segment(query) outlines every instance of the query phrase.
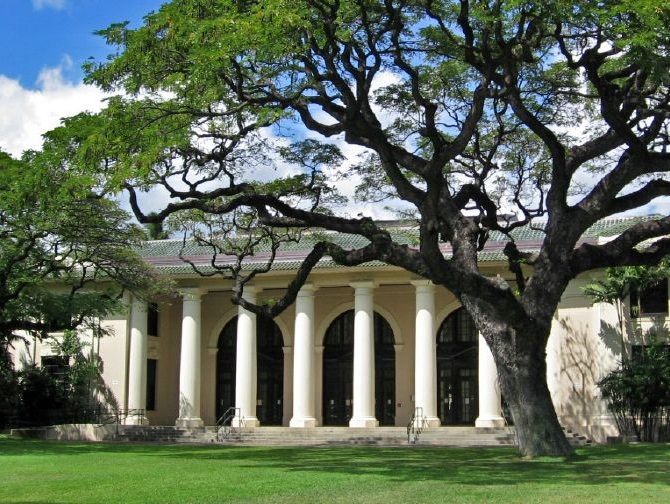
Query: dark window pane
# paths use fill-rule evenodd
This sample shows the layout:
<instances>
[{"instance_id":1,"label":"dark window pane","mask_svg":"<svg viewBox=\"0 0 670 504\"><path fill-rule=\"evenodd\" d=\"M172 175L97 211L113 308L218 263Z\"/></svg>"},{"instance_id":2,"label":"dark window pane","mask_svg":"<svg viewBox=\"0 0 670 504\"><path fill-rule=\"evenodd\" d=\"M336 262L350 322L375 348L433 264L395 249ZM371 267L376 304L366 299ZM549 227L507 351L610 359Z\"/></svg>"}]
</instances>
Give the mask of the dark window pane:
<instances>
[{"instance_id":1,"label":"dark window pane","mask_svg":"<svg viewBox=\"0 0 670 504\"><path fill-rule=\"evenodd\" d=\"M668 283L666 278L657 283L646 288L640 292L632 289L630 298L631 314L634 317L647 314L668 314Z\"/></svg>"},{"instance_id":2,"label":"dark window pane","mask_svg":"<svg viewBox=\"0 0 670 504\"><path fill-rule=\"evenodd\" d=\"M155 410L156 400L157 369L157 359L147 359L147 379L146 402L146 410Z\"/></svg>"},{"instance_id":3,"label":"dark window pane","mask_svg":"<svg viewBox=\"0 0 670 504\"><path fill-rule=\"evenodd\" d=\"M460 308L444 320L437 333L438 415L444 425L473 424L478 414L478 333L473 321L465 309Z\"/></svg>"},{"instance_id":4,"label":"dark window pane","mask_svg":"<svg viewBox=\"0 0 670 504\"><path fill-rule=\"evenodd\" d=\"M158 305L155 303L149 303L147 311L147 329L148 335L154 336L158 336L158 320L159 316L158 311Z\"/></svg>"},{"instance_id":5,"label":"dark window pane","mask_svg":"<svg viewBox=\"0 0 670 504\"><path fill-rule=\"evenodd\" d=\"M69 358L64 356L45 356L41 358L41 365L50 375L54 377L57 381L62 382L69 367Z\"/></svg>"}]
</instances>

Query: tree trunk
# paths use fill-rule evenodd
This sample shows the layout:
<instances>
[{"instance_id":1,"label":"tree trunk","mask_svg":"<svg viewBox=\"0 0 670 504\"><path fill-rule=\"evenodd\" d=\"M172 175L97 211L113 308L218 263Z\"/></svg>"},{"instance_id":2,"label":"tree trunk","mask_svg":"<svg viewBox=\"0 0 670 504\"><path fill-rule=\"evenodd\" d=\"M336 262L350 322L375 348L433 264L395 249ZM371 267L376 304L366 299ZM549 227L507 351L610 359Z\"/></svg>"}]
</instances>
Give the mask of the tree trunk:
<instances>
[{"instance_id":1,"label":"tree trunk","mask_svg":"<svg viewBox=\"0 0 670 504\"><path fill-rule=\"evenodd\" d=\"M498 371L501 389L510 409L516 430L520 454L524 457L549 456L567 456L574 453L558 420L546 380L546 358L543 347L532 352L521 352L517 349L511 360L512 365L498 363Z\"/></svg>"}]
</instances>

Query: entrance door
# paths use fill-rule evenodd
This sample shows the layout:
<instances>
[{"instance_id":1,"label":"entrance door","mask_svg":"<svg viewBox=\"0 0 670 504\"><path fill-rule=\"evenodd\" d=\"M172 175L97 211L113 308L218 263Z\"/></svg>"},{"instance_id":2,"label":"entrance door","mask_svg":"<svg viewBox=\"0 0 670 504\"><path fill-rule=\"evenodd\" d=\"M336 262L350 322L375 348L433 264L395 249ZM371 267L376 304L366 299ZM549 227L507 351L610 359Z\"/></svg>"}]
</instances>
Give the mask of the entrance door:
<instances>
[{"instance_id":1,"label":"entrance door","mask_svg":"<svg viewBox=\"0 0 670 504\"><path fill-rule=\"evenodd\" d=\"M236 341L237 317L228 322L221 332L218 340L217 367L216 406L216 417L218 421L228 408L235 406L235 388L236 366Z\"/></svg>"},{"instance_id":2,"label":"entrance door","mask_svg":"<svg viewBox=\"0 0 670 504\"><path fill-rule=\"evenodd\" d=\"M353 341L354 311L350 310L342 314L329 326L324 339L323 368L323 425L347 425L352 415L353 385Z\"/></svg>"},{"instance_id":3,"label":"entrance door","mask_svg":"<svg viewBox=\"0 0 670 504\"><path fill-rule=\"evenodd\" d=\"M350 310L340 315L328 328L324 341L323 372L323 425L347 425L352 415L353 403L353 351L354 311ZM374 313L375 358L375 415L381 425L395 425L395 353L393 332L387 321L380 314Z\"/></svg>"},{"instance_id":4,"label":"entrance door","mask_svg":"<svg viewBox=\"0 0 670 504\"><path fill-rule=\"evenodd\" d=\"M282 425L283 417L283 381L284 375L283 342L280 329L272 319L265 317L257 317L257 353L258 357L257 368L258 377L257 382L257 417L262 425Z\"/></svg>"},{"instance_id":5,"label":"entrance door","mask_svg":"<svg viewBox=\"0 0 670 504\"><path fill-rule=\"evenodd\" d=\"M441 325L437 336L438 414L443 425L473 425L478 415L478 333L470 316L462 307L450 315Z\"/></svg>"},{"instance_id":6,"label":"entrance door","mask_svg":"<svg viewBox=\"0 0 670 504\"><path fill-rule=\"evenodd\" d=\"M272 319L257 316L257 405L256 416L262 425L282 425L283 419L283 372L284 368L283 353L283 341L280 329ZM237 316L224 327L220 334L218 343L217 364L216 415L219 419L228 408L235 405Z\"/></svg>"},{"instance_id":7,"label":"entrance door","mask_svg":"<svg viewBox=\"0 0 670 504\"><path fill-rule=\"evenodd\" d=\"M375 312L374 321L375 347L375 415L381 426L391 426L395 425L395 415L396 411L395 396L395 359L394 336L391 328L387 321L380 315Z\"/></svg>"}]
</instances>

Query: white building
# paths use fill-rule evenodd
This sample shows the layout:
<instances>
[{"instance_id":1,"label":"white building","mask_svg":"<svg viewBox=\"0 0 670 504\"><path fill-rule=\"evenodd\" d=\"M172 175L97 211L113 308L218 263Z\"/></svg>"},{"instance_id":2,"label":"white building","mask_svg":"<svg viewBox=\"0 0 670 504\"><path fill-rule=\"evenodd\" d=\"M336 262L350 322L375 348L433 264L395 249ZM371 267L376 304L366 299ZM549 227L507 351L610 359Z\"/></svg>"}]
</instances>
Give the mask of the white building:
<instances>
[{"instance_id":1,"label":"white building","mask_svg":"<svg viewBox=\"0 0 670 504\"><path fill-rule=\"evenodd\" d=\"M273 321L260 318L230 303L232 282L222 276L202 277L179 259L181 240L148 242L143 251L144 258L174 280L180 296L156 300L150 304L129 300L129 311L103 321L115 334L93 343L103 362L102 374L107 394L120 408L141 411L127 418L127 423L187 426L213 425L230 406L239 408L234 422L248 426L280 425L298 428L332 425L365 426L406 425L418 407L432 426L448 425L503 426L502 405L493 356L452 293L404 271L378 263L346 269L324 259L315 269L293 305ZM547 381L562 425L598 441L617 432L595 385L616 364L622 353L614 306L591 303L581 291L598 273L574 280L565 292L555 318L547 350ZM280 297L305 251L298 247L280 253L270 273L259 275L244 296L258 302ZM502 236L492 236L480 256L483 272L513 278L506 268ZM654 294L653 313L642 313L638 321L645 326L666 322L668 314L667 282ZM622 220L609 220L586 234L584 240L597 242L619 233ZM516 238L519 249L531 251L539 246L540 232L521 229ZM209 251L192 246L181 253L206 269L211 257ZM25 350L39 359L51 354L48 344ZM626 345L642 343L628 339ZM362 240L343 236L340 240ZM264 261L261 253L253 261Z\"/></svg>"}]
</instances>

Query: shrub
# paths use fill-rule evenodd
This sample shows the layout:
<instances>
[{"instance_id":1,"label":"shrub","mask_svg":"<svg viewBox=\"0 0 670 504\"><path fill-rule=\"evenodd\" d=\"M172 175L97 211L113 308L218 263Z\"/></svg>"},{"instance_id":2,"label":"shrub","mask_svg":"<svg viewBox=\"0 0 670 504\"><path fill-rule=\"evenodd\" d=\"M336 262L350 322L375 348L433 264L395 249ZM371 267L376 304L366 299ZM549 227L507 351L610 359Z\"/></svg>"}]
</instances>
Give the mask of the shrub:
<instances>
[{"instance_id":1,"label":"shrub","mask_svg":"<svg viewBox=\"0 0 670 504\"><path fill-rule=\"evenodd\" d=\"M664 442L670 440L670 347L654 343L643 348L639 354L622 363L620 367L607 375L598 384L618 427L620 434L624 436L636 436L640 441L653 442Z\"/></svg>"}]
</instances>

